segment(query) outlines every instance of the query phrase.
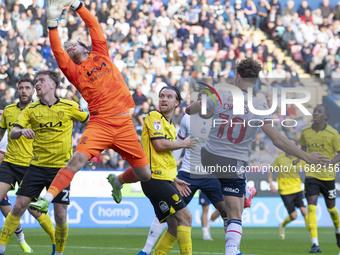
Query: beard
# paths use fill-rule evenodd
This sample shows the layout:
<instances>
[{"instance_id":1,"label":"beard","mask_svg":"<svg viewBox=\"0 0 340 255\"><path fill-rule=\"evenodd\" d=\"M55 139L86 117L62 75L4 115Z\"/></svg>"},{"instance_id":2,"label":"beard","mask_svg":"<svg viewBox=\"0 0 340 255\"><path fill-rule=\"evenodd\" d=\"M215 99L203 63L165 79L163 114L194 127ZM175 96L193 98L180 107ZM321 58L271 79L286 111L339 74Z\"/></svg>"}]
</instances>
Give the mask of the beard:
<instances>
[{"instance_id":1,"label":"beard","mask_svg":"<svg viewBox=\"0 0 340 255\"><path fill-rule=\"evenodd\" d=\"M27 99L25 100L24 101L20 95L19 98L20 103L25 104L29 104L32 100L33 95L27 96Z\"/></svg>"}]
</instances>

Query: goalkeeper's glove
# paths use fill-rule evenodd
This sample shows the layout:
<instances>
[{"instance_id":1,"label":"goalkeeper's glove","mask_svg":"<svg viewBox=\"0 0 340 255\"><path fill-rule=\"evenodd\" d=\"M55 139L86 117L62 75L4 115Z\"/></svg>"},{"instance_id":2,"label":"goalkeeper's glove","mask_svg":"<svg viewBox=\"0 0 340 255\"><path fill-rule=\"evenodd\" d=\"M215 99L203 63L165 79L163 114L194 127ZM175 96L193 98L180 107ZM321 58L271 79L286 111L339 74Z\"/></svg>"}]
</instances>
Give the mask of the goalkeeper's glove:
<instances>
[{"instance_id":1,"label":"goalkeeper's glove","mask_svg":"<svg viewBox=\"0 0 340 255\"><path fill-rule=\"evenodd\" d=\"M57 27L58 23L57 21L63 10L63 6L64 7L60 0L48 0L47 3L47 24L49 28L53 28Z\"/></svg>"},{"instance_id":2,"label":"goalkeeper's glove","mask_svg":"<svg viewBox=\"0 0 340 255\"><path fill-rule=\"evenodd\" d=\"M63 4L66 7L70 6L72 9L77 10L81 7L81 3L80 0L60 0Z\"/></svg>"}]
</instances>

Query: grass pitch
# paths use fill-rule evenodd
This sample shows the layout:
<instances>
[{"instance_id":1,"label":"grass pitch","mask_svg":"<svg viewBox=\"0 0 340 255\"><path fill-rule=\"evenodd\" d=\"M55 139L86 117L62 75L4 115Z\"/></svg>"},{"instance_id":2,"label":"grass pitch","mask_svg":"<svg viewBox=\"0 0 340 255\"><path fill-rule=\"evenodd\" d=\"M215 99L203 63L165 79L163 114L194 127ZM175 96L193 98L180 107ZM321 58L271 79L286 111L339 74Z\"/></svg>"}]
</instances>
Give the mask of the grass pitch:
<instances>
[{"instance_id":1,"label":"grass pitch","mask_svg":"<svg viewBox=\"0 0 340 255\"><path fill-rule=\"evenodd\" d=\"M70 229L68 241L63 255L136 255L143 247L149 230L145 228L95 228L91 229L85 228L83 229ZM308 254L311 244L307 231L303 228L288 228L286 230L286 239L282 241L278 239L278 232L277 228L244 228L241 247L241 251L246 255L254 254L259 255L291 255ZM224 255L224 236L223 229L219 228L212 228L211 233L214 241L202 241L202 232L200 228L193 228L192 232L193 246L193 254L200 255L206 255L210 254L217 255ZM24 229L26 240L32 247L35 255L51 255L51 246L49 238L45 232L41 229ZM335 236L333 228L319 228L319 242L322 250L322 254L331 255L336 255L340 252L336 244ZM25 254L18 245L15 235L13 235L6 251L6 255L16 255ZM176 243L170 254L179 254L179 250Z\"/></svg>"}]
</instances>

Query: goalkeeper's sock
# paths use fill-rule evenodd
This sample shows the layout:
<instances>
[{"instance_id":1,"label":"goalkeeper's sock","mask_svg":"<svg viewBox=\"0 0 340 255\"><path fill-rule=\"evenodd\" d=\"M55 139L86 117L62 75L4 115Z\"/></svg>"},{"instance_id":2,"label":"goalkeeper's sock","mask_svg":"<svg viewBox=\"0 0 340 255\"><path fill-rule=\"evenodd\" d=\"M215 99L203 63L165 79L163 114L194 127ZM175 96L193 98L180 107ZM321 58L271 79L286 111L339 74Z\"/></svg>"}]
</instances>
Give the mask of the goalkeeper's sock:
<instances>
[{"instance_id":1,"label":"goalkeeper's sock","mask_svg":"<svg viewBox=\"0 0 340 255\"><path fill-rule=\"evenodd\" d=\"M125 173L123 173L118 176L118 180L120 184L129 183L134 183L139 181L134 172L132 167L130 167L123 172Z\"/></svg>"},{"instance_id":2,"label":"goalkeeper's sock","mask_svg":"<svg viewBox=\"0 0 340 255\"><path fill-rule=\"evenodd\" d=\"M284 228L287 224L291 222L293 220L289 217L291 216L287 216L283 222L282 223L282 227Z\"/></svg>"},{"instance_id":3,"label":"goalkeeper's sock","mask_svg":"<svg viewBox=\"0 0 340 255\"><path fill-rule=\"evenodd\" d=\"M37 219L40 225L50 237L52 244L55 244L55 230L50 217L48 214L42 213L40 217L38 218Z\"/></svg>"},{"instance_id":4,"label":"goalkeeper's sock","mask_svg":"<svg viewBox=\"0 0 340 255\"><path fill-rule=\"evenodd\" d=\"M51 196L47 194L46 195L45 197L50 204L54 198L64 189L69 186L73 178L75 173L68 169L68 168L65 167L60 169L54 179L49 188L47 192L51 194L53 198L51 200Z\"/></svg>"},{"instance_id":5,"label":"goalkeeper's sock","mask_svg":"<svg viewBox=\"0 0 340 255\"><path fill-rule=\"evenodd\" d=\"M175 237L167 231L162 235L162 236L156 245L154 255L164 255L168 254L171 249L176 241L177 238Z\"/></svg>"},{"instance_id":6,"label":"goalkeeper's sock","mask_svg":"<svg viewBox=\"0 0 340 255\"><path fill-rule=\"evenodd\" d=\"M62 254L66 245L66 242L68 237L68 233L69 227L68 229L68 224L67 222L61 225L59 224L56 224L55 232L56 246L56 254L60 253L61 254Z\"/></svg>"},{"instance_id":7,"label":"goalkeeper's sock","mask_svg":"<svg viewBox=\"0 0 340 255\"><path fill-rule=\"evenodd\" d=\"M156 243L159 237L163 231L167 226L167 223L160 223L157 217L154 217L154 219L151 225L147 239L144 248L141 250L147 254L151 254L151 251L154 246Z\"/></svg>"}]
</instances>

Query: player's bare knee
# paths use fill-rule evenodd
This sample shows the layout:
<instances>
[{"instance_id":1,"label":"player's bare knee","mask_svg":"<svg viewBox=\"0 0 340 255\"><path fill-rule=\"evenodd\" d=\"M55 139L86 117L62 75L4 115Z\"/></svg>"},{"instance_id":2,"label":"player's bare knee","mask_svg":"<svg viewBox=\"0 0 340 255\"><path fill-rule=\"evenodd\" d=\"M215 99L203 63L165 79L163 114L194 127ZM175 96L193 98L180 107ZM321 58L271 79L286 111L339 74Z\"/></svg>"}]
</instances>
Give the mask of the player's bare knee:
<instances>
[{"instance_id":1,"label":"player's bare knee","mask_svg":"<svg viewBox=\"0 0 340 255\"><path fill-rule=\"evenodd\" d=\"M147 167L137 167L133 168L134 171L139 181L144 182L145 182L151 179L151 172L149 166L145 166Z\"/></svg>"},{"instance_id":2,"label":"player's bare knee","mask_svg":"<svg viewBox=\"0 0 340 255\"><path fill-rule=\"evenodd\" d=\"M176 217L178 224L178 225L183 226L191 226L192 218L192 216L188 208L186 207L180 210L176 213Z\"/></svg>"},{"instance_id":3,"label":"player's bare knee","mask_svg":"<svg viewBox=\"0 0 340 255\"><path fill-rule=\"evenodd\" d=\"M54 204L54 214L55 222L60 225L65 224L67 220L67 205L63 204Z\"/></svg>"},{"instance_id":4,"label":"player's bare knee","mask_svg":"<svg viewBox=\"0 0 340 255\"><path fill-rule=\"evenodd\" d=\"M295 220L297 217L297 212L295 211L293 212L292 212L289 216L291 220Z\"/></svg>"},{"instance_id":5,"label":"player's bare knee","mask_svg":"<svg viewBox=\"0 0 340 255\"><path fill-rule=\"evenodd\" d=\"M22 216L26 209L26 207L24 207L20 204L15 203L15 204L12 209L11 212L11 214L15 216L20 217Z\"/></svg>"},{"instance_id":6,"label":"player's bare knee","mask_svg":"<svg viewBox=\"0 0 340 255\"><path fill-rule=\"evenodd\" d=\"M66 166L67 168L75 173L82 169L84 165L88 162L88 157L84 154L80 152L76 152L69 161Z\"/></svg>"},{"instance_id":7,"label":"player's bare knee","mask_svg":"<svg viewBox=\"0 0 340 255\"><path fill-rule=\"evenodd\" d=\"M28 209L29 213L36 219L40 217L41 216L41 212L37 211L38 210L33 210L29 208Z\"/></svg>"}]
</instances>

